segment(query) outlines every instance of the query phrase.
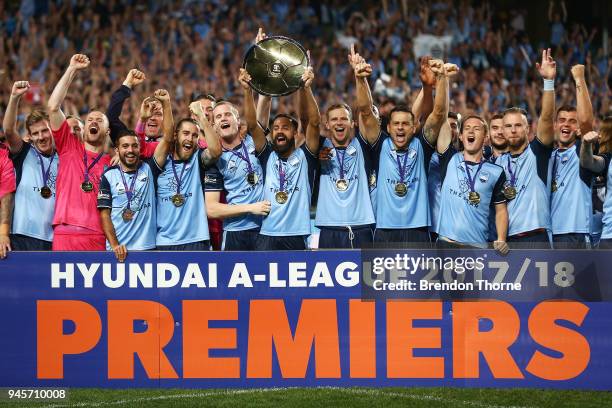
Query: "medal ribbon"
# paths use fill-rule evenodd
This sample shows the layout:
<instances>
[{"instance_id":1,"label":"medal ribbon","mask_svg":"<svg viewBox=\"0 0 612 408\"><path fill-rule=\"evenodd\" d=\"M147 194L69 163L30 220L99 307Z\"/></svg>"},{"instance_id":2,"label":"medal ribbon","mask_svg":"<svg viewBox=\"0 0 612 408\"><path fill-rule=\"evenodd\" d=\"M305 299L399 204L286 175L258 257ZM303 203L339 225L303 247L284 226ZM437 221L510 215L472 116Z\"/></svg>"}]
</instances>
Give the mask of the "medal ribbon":
<instances>
[{"instance_id":1,"label":"medal ribbon","mask_svg":"<svg viewBox=\"0 0 612 408\"><path fill-rule=\"evenodd\" d=\"M346 151L345 149L341 149L333 148L336 152L336 156L339 166L340 174L339 178L344 180L344 167ZM342 154L339 153L342 152Z\"/></svg>"},{"instance_id":2,"label":"medal ribbon","mask_svg":"<svg viewBox=\"0 0 612 408\"><path fill-rule=\"evenodd\" d=\"M177 183L177 191L176 193L177 195L181 193L181 186L184 173L186 165L186 163L183 163L183 166L179 177L177 172L176 169L176 164L171 154L170 157L174 177Z\"/></svg>"},{"instance_id":3,"label":"medal ribbon","mask_svg":"<svg viewBox=\"0 0 612 408\"><path fill-rule=\"evenodd\" d=\"M129 187L129 189L126 180L124 171L120 168L120 172L122 180L125 190L128 201L127 204L127 209L129 210L131 206L131 200L133 196L135 184L138 174L138 168L136 171Z\"/></svg>"},{"instance_id":4,"label":"medal ribbon","mask_svg":"<svg viewBox=\"0 0 612 408\"><path fill-rule=\"evenodd\" d=\"M232 154L233 155L238 157L246 162L248 170L248 173L254 173L253 168L251 163L250 160L247 148L244 142L242 142L242 153L238 151L231 149L223 149L223 150Z\"/></svg>"},{"instance_id":5,"label":"medal ribbon","mask_svg":"<svg viewBox=\"0 0 612 408\"><path fill-rule=\"evenodd\" d=\"M464 163L467 175L468 181L470 188L470 192L475 192L475 181L480 170L484 163L482 160L481 160L475 173L473 179L471 176L468 164L467 164L464 159Z\"/></svg>"},{"instance_id":6,"label":"medal ribbon","mask_svg":"<svg viewBox=\"0 0 612 408\"><path fill-rule=\"evenodd\" d=\"M47 185L48 180L51 168L55 155L55 154L52 155L47 169L45 169L42 155L35 147L34 149L33 149L35 153L36 153L39 160L40 165L42 174L43 182L43 187L46 187Z\"/></svg>"},{"instance_id":7,"label":"medal ribbon","mask_svg":"<svg viewBox=\"0 0 612 408\"><path fill-rule=\"evenodd\" d=\"M403 157L403 164L400 160L400 157L396 150L396 157L400 179L400 183L404 183L405 180L404 180L406 176L410 174L413 168L416 163L416 157L415 159L411 164L409 169L407 169L408 165L407 164L409 154L409 150L406 152Z\"/></svg>"},{"instance_id":8,"label":"medal ribbon","mask_svg":"<svg viewBox=\"0 0 612 408\"><path fill-rule=\"evenodd\" d=\"M284 191L284 186L286 179L286 175L282 160L279 159L278 166L279 164L279 170L278 168L279 176L279 191Z\"/></svg>"},{"instance_id":9,"label":"medal ribbon","mask_svg":"<svg viewBox=\"0 0 612 408\"><path fill-rule=\"evenodd\" d=\"M99 153L92 163L88 166L87 152L84 148L84 153L83 160L85 169L84 176L84 181L85 183L89 182L89 174L90 170L94 167L104 154L104 152Z\"/></svg>"},{"instance_id":10,"label":"medal ribbon","mask_svg":"<svg viewBox=\"0 0 612 408\"><path fill-rule=\"evenodd\" d=\"M511 156L512 155L508 154L507 168L510 175L510 185L513 187L515 187L516 183L516 173L513 172L511 165Z\"/></svg>"}]
</instances>

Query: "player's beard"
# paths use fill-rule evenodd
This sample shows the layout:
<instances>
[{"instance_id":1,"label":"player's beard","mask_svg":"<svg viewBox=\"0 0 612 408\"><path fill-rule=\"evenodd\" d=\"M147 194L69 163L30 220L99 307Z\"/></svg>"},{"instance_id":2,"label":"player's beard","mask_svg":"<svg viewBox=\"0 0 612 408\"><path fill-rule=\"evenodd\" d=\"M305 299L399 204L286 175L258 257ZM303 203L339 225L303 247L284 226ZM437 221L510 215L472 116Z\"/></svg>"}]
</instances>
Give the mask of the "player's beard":
<instances>
[{"instance_id":1,"label":"player's beard","mask_svg":"<svg viewBox=\"0 0 612 408\"><path fill-rule=\"evenodd\" d=\"M495 138L492 137L490 140L491 144L491 146L500 151L506 150L508 147L508 142L505 138L503 143L497 143Z\"/></svg>"}]
</instances>

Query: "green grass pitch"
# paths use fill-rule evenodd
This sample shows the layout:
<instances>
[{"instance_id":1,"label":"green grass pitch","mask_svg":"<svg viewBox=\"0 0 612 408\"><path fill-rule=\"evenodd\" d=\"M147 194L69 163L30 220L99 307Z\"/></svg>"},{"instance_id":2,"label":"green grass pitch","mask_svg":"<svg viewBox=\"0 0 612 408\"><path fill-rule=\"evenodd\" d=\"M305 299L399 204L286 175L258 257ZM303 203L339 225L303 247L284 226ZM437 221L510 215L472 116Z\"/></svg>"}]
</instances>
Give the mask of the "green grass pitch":
<instances>
[{"instance_id":1,"label":"green grass pitch","mask_svg":"<svg viewBox=\"0 0 612 408\"><path fill-rule=\"evenodd\" d=\"M595 408L612 407L612 392L539 390L535 389L469 389L447 388L347 388L325 387L323 388L280 388L225 390L147 389L112 390L108 389L69 389L69 401L41 402L20 401L14 402L1 401L0 406L65 408L74 407L210 407L269 407L273 406L292 407L361 407L365 408L382 407L404 407L493 408L564 407Z\"/></svg>"}]
</instances>

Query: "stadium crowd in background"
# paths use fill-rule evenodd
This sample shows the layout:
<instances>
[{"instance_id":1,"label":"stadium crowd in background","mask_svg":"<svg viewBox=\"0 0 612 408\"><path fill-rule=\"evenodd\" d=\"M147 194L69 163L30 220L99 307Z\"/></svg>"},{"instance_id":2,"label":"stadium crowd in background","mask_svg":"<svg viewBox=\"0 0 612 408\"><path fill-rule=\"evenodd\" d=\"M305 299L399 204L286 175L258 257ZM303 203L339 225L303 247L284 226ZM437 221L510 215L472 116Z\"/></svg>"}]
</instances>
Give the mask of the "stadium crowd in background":
<instances>
[{"instance_id":1,"label":"stadium crowd in background","mask_svg":"<svg viewBox=\"0 0 612 408\"><path fill-rule=\"evenodd\" d=\"M612 60L597 43L598 30L570 22L564 2L549 3L550 39L536 43L529 40L524 10L502 11L489 2L421 2L395 1L354 3L257 2L77 2L23 1L19 8L0 4L0 64L0 98L6 142L0 152L0 257L8 250L113 250L121 262L130 250L201 250L224 243L226 249L305 249L312 230L311 204L315 204L320 248L361 248L375 244L410 243L426 247L434 240L442 247L491 246L503 254L515 247L591 248L601 234L603 248L612 240L612 196L604 191L610 162L609 100ZM289 97L256 100L241 62L259 27L299 40L310 50L311 64L302 77L304 87ZM206 227L206 215L226 219L224 240L219 229ZM6 216L15 189L13 221ZM261 29L255 42L266 38Z\"/></svg>"},{"instance_id":2,"label":"stadium crowd in background","mask_svg":"<svg viewBox=\"0 0 612 408\"><path fill-rule=\"evenodd\" d=\"M125 113L131 118L138 112L140 99L161 87L169 90L177 101L177 117L186 116L189 99L199 93L209 93L235 101L243 91L233 74L237 71L258 27L265 27L268 35L283 35L296 39L309 48L318 73L314 89L322 105L355 99L351 69L345 57L350 43L357 42L364 58L371 63L375 102L385 115L393 104L385 101L412 103L420 88L418 57L429 54L460 66L463 70L452 82L451 111L489 115L508 106L521 106L535 119L534 109L539 105L538 78L533 69L540 49L551 47L558 65L557 106L575 103L570 67L579 63L584 64L597 117L609 114L611 56L605 55L601 43L601 27L585 27L563 14L562 2L551 2L550 41L535 41L527 35L525 10L496 10L494 2L451 1L419 2L410 1L320 2L289 1L257 2L253 0L196 2L192 1L153 2L76 0L72 1L25 1L0 4L0 105L6 106L13 79L28 78L32 86L26 98L33 103L44 103L70 56L78 52L89 55L92 60L91 74L77 82L64 104L67 114L85 113L93 105L108 106L111 93L129 70L137 66L150 77L126 107ZM293 99L278 100L280 111L293 111ZM448 45L439 51L422 43Z\"/></svg>"}]
</instances>

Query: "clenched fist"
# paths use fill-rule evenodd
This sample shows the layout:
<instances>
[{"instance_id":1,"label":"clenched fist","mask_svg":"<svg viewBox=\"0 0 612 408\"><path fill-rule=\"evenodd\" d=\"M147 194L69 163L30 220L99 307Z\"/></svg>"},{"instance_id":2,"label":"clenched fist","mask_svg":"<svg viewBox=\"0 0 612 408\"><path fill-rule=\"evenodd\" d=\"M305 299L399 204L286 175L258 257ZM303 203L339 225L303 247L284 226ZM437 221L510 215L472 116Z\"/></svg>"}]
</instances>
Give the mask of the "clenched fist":
<instances>
[{"instance_id":1,"label":"clenched fist","mask_svg":"<svg viewBox=\"0 0 612 408\"><path fill-rule=\"evenodd\" d=\"M70 61L70 67L77 70L81 70L85 69L89 66L90 62L89 58L86 55L82 54L77 54L73 55Z\"/></svg>"},{"instance_id":2,"label":"clenched fist","mask_svg":"<svg viewBox=\"0 0 612 408\"><path fill-rule=\"evenodd\" d=\"M576 64L578 65L574 65L571 69L571 72L574 79L576 81L580 79L584 79L585 77L585 66L581 64Z\"/></svg>"},{"instance_id":3,"label":"clenched fist","mask_svg":"<svg viewBox=\"0 0 612 408\"><path fill-rule=\"evenodd\" d=\"M12 96L20 97L24 94L29 90L30 86L28 81L16 81L13 85L11 93Z\"/></svg>"},{"instance_id":4,"label":"clenched fist","mask_svg":"<svg viewBox=\"0 0 612 408\"><path fill-rule=\"evenodd\" d=\"M160 101L164 104L169 103L170 101L170 96L167 90L163 89L159 89L154 92L154 97Z\"/></svg>"},{"instance_id":5,"label":"clenched fist","mask_svg":"<svg viewBox=\"0 0 612 408\"><path fill-rule=\"evenodd\" d=\"M598 133L594 131L591 131L587 133L582 137L582 142L585 143L590 143L588 144L595 142L599 140L599 135Z\"/></svg>"},{"instance_id":6,"label":"clenched fist","mask_svg":"<svg viewBox=\"0 0 612 408\"><path fill-rule=\"evenodd\" d=\"M136 69L131 69L128 74L123 84L128 87L131 88L142 83L146 78L145 74L143 72Z\"/></svg>"}]
</instances>

